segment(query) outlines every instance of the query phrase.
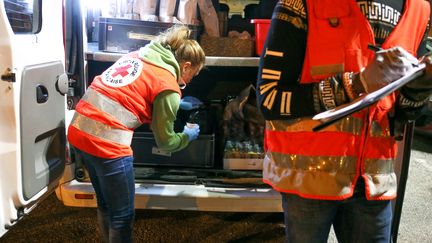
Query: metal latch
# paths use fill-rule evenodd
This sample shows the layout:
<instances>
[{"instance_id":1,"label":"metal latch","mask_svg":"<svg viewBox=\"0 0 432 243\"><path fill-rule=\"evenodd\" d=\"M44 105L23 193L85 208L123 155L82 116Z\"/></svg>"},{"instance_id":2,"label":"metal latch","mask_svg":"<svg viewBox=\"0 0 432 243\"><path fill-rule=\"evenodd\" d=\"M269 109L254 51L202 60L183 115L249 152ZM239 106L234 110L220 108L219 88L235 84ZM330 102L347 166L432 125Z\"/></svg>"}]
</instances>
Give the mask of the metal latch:
<instances>
[{"instance_id":1,"label":"metal latch","mask_svg":"<svg viewBox=\"0 0 432 243\"><path fill-rule=\"evenodd\" d=\"M10 68L7 68L3 74L1 74L1 80L9 82L15 82L15 76L16 78L15 72L14 74Z\"/></svg>"},{"instance_id":2,"label":"metal latch","mask_svg":"<svg viewBox=\"0 0 432 243\"><path fill-rule=\"evenodd\" d=\"M57 80L55 85L58 92L63 95L68 93L69 89L69 79L67 74L65 73L63 73L57 77Z\"/></svg>"}]
</instances>

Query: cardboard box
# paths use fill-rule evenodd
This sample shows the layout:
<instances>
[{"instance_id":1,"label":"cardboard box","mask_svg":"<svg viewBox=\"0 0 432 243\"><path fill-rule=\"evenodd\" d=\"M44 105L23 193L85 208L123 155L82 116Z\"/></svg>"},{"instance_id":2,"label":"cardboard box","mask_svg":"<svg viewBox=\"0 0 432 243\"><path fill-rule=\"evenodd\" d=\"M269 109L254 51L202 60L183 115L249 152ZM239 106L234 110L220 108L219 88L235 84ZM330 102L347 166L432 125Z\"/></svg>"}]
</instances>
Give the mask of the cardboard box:
<instances>
[{"instance_id":1,"label":"cardboard box","mask_svg":"<svg viewBox=\"0 0 432 243\"><path fill-rule=\"evenodd\" d=\"M262 170L263 168L263 159L259 158L225 158L223 161L223 165L224 169L235 170Z\"/></svg>"},{"instance_id":2,"label":"cardboard box","mask_svg":"<svg viewBox=\"0 0 432 243\"><path fill-rule=\"evenodd\" d=\"M254 41L250 39L245 39L226 37L213 37L206 35L202 35L200 40L200 44L205 52L206 56L215 56L238 57L251 57L255 55L254 46Z\"/></svg>"}]
</instances>

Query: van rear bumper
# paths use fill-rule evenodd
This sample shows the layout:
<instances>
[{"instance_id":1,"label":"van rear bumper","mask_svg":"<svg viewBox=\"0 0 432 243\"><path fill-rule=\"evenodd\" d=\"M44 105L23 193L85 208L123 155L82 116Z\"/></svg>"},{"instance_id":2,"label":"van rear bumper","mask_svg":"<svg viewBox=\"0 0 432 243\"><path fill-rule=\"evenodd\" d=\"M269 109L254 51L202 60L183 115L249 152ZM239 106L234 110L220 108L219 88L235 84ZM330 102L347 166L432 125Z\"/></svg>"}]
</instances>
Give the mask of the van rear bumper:
<instances>
[{"instance_id":1,"label":"van rear bumper","mask_svg":"<svg viewBox=\"0 0 432 243\"><path fill-rule=\"evenodd\" d=\"M281 197L279 193L269 188L235 188L207 187L203 185L188 185L144 184L135 184L135 208L140 209L184 210L205 211L230 212L282 212ZM58 197L66 206L83 207L96 207L96 199L92 185L89 183L84 183L73 180L59 186L56 192ZM90 197L90 199L79 199Z\"/></svg>"}]
</instances>

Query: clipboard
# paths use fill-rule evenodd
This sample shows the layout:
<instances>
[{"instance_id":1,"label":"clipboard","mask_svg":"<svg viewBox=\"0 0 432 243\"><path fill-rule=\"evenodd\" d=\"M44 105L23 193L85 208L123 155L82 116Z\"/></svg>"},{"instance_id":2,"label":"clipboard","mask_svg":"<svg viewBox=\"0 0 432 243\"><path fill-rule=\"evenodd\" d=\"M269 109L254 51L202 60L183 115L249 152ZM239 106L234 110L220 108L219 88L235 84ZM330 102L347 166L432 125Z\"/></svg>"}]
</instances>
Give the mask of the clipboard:
<instances>
[{"instance_id":1,"label":"clipboard","mask_svg":"<svg viewBox=\"0 0 432 243\"><path fill-rule=\"evenodd\" d=\"M375 91L359 97L351 102L344 104L335 108L318 114L312 117L313 120L318 120L322 123L311 129L316 132L326 127L343 118L367 107L378 102L382 98L390 94L403 86L413 80L423 75L425 70L426 66L425 64L420 64L415 67L408 73L404 76L397 80Z\"/></svg>"}]
</instances>

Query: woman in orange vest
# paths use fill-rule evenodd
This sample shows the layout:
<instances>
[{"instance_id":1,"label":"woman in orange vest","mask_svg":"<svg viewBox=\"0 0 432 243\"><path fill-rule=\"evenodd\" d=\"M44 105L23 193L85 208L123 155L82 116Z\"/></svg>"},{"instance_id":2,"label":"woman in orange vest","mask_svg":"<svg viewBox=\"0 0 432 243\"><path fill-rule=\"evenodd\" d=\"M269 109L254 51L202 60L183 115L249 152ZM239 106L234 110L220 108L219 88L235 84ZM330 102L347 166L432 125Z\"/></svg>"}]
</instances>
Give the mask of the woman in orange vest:
<instances>
[{"instance_id":1,"label":"woman in orange vest","mask_svg":"<svg viewBox=\"0 0 432 243\"><path fill-rule=\"evenodd\" d=\"M166 151L173 152L183 149L193 140L197 138L199 133L199 126L191 127L185 126L182 133L175 133L173 126L180 103L181 91L203 67L205 62L205 53L195 40L189 39L191 31L185 26L175 26L160 35L156 39L137 51L129 53L121 58L100 75L95 77L85 94L77 105L75 114L68 129L68 140L87 168L93 186L97 197L99 227L106 242L132 242L132 234L134 215L134 203L135 189L133 167L133 154L130 146L134 129L145 123L149 123L154 135L158 147Z\"/></svg>"},{"instance_id":2,"label":"woman in orange vest","mask_svg":"<svg viewBox=\"0 0 432 243\"><path fill-rule=\"evenodd\" d=\"M265 141L266 155L263 166L263 181L281 193L285 219L287 242L326 242L332 225L339 242L389 242L392 216L391 200L396 197L397 178L393 168L398 149L393 134L395 121L407 121L417 117L432 91L432 69L430 56L420 61L416 57L426 54L425 41L427 36L430 13L429 1L420 0L332 0L326 1L294 0L279 2L275 8L265 46L261 57L257 83L258 104L266 120ZM373 92L412 71L420 62L427 63L427 70L424 76L382 99L376 104L341 120L318 132L311 130L320 123L312 119L313 115L346 103L365 93ZM370 50L369 46L376 46L375 50Z\"/></svg>"}]
</instances>

